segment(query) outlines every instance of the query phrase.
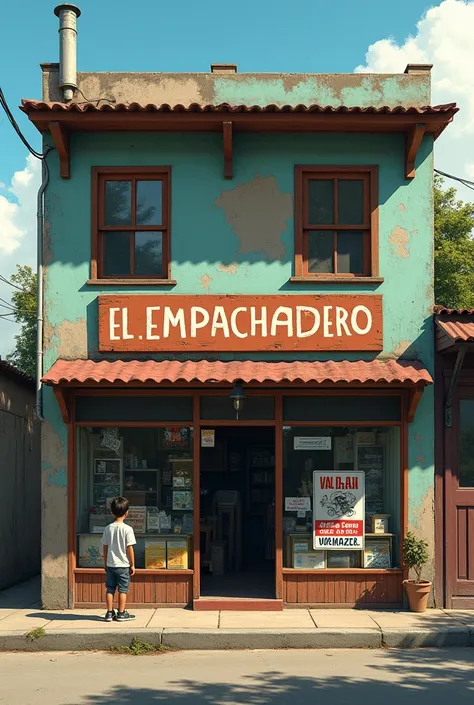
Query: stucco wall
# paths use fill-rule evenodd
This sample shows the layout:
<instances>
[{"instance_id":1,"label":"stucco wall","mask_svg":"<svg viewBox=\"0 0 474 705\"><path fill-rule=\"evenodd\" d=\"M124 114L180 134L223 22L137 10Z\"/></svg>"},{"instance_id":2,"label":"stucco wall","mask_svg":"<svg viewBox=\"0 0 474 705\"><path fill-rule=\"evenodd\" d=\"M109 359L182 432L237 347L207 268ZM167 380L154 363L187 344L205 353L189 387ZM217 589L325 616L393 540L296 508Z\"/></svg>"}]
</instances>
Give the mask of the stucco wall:
<instances>
[{"instance_id":1,"label":"stucco wall","mask_svg":"<svg viewBox=\"0 0 474 705\"><path fill-rule=\"evenodd\" d=\"M26 384L17 382L0 372L0 495L2 499L2 509L0 513L0 590L38 574L40 569L40 515L40 427L35 418L35 396L33 383Z\"/></svg>"},{"instance_id":2,"label":"stucco wall","mask_svg":"<svg viewBox=\"0 0 474 705\"><path fill-rule=\"evenodd\" d=\"M47 209L45 339L45 369L49 368L57 358L97 358L97 297L103 290L86 284L90 274L90 170L93 165L172 165L172 277L178 281L175 287L159 287L158 294L275 294L340 292L383 293L384 321L384 349L381 358L403 357L421 360L432 372L433 354L431 311L433 300L432 183L432 139L425 137L418 156L415 180L404 180L404 136L388 135L293 135L235 134L234 139L234 180L223 180L222 136L217 134L72 134L71 139L71 180L60 180L56 153L50 154L51 180L46 199ZM382 285L351 288L349 284L331 287L290 284L293 262L293 192L294 164L379 164L380 210L380 275L386 278ZM49 585L43 599L48 606L67 602L66 557L66 444L65 429L50 391L45 395L45 457L51 468L43 470L44 511L44 563ZM409 518L411 526L433 546L433 393L427 389L409 434L410 477ZM370 358L370 354L312 354L311 359L351 359ZM298 354L259 354L241 356L256 359L294 359ZM133 293L153 292L152 287L133 288ZM207 357L227 359L240 356L219 354ZM126 287L107 289L107 293L128 291Z\"/></svg>"}]
</instances>

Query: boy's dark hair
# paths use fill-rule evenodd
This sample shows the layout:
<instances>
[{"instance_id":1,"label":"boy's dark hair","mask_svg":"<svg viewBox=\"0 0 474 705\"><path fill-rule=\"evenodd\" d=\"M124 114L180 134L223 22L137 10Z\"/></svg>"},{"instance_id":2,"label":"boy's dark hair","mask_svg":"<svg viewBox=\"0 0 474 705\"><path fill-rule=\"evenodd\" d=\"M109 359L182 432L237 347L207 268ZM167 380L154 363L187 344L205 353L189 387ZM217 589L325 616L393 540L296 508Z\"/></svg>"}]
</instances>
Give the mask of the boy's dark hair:
<instances>
[{"instance_id":1,"label":"boy's dark hair","mask_svg":"<svg viewBox=\"0 0 474 705\"><path fill-rule=\"evenodd\" d=\"M115 497L111 503L111 512L116 518L124 516L129 509L129 499L122 497Z\"/></svg>"}]
</instances>

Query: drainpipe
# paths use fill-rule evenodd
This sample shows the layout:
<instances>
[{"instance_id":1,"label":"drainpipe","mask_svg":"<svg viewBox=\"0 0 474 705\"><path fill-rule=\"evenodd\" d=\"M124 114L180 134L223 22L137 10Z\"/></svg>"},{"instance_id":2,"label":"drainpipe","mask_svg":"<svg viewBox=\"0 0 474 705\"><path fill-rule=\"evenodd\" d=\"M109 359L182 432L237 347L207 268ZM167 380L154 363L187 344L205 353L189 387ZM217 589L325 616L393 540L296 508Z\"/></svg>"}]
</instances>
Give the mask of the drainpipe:
<instances>
[{"instance_id":1,"label":"drainpipe","mask_svg":"<svg viewBox=\"0 0 474 705\"><path fill-rule=\"evenodd\" d=\"M39 421L43 423L44 419L42 412L42 387L43 365L43 307L44 303L43 274L43 246L44 224L44 194L49 181L49 170L46 161L46 153L42 161L42 182L38 191L37 198L37 342L36 365L36 416Z\"/></svg>"},{"instance_id":2,"label":"drainpipe","mask_svg":"<svg viewBox=\"0 0 474 705\"><path fill-rule=\"evenodd\" d=\"M77 51L76 47L77 39L76 23L77 19L81 14L81 10L75 5L68 3L64 3L57 6L54 10L54 14L59 17L60 53L59 80L59 88L62 90L64 102L70 102L73 98L75 89L77 89Z\"/></svg>"}]
</instances>

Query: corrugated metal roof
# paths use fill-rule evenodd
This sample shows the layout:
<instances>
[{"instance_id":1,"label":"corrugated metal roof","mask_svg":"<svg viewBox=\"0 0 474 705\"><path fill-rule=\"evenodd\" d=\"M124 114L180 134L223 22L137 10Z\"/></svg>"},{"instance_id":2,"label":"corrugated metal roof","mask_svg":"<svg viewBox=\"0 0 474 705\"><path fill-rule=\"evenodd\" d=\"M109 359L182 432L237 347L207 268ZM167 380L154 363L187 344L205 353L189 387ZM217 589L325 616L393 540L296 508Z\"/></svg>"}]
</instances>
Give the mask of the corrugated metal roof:
<instances>
[{"instance_id":1,"label":"corrugated metal roof","mask_svg":"<svg viewBox=\"0 0 474 705\"><path fill-rule=\"evenodd\" d=\"M426 369L418 362L400 361L378 361L273 362L235 361L228 362L192 361L108 361L76 360L72 361L58 360L43 378L45 384L55 385L67 383L85 384L90 383L172 383L180 381L205 383L224 382L231 384L236 381L264 383L296 382L311 383L371 383L421 385L432 384L432 378Z\"/></svg>"},{"instance_id":2,"label":"corrugated metal roof","mask_svg":"<svg viewBox=\"0 0 474 705\"><path fill-rule=\"evenodd\" d=\"M365 107L353 106L322 106L317 104L307 105L300 104L295 106L290 105L278 106L274 104L262 105L233 105L229 104L205 105L194 103L186 107L181 104L172 106L168 104L142 104L134 102L128 104L122 103L112 104L104 102L100 104L96 102L77 103L45 102L37 100L22 99L21 109L26 113L38 111L67 112L83 113L88 112L149 112L172 113L286 113L363 114L386 114L397 115L416 114L420 115L454 113L458 111L456 103L435 106L411 107L397 106L393 107L387 106L378 107L372 106Z\"/></svg>"}]
</instances>

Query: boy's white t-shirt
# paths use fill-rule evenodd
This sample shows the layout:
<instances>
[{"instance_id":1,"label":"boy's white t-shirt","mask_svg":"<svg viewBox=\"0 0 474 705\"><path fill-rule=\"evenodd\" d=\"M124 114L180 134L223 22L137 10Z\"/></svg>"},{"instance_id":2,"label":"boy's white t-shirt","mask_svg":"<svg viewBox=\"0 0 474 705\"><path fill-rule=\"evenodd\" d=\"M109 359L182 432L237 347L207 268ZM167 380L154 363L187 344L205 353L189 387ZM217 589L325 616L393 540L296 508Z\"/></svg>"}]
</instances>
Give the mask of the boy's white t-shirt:
<instances>
[{"instance_id":1,"label":"boy's white t-shirt","mask_svg":"<svg viewBox=\"0 0 474 705\"><path fill-rule=\"evenodd\" d=\"M115 521L107 526L104 531L101 544L108 546L107 559L107 567L118 568L126 568L131 566L127 555L127 547L136 544L135 534L132 527L122 522Z\"/></svg>"}]
</instances>

